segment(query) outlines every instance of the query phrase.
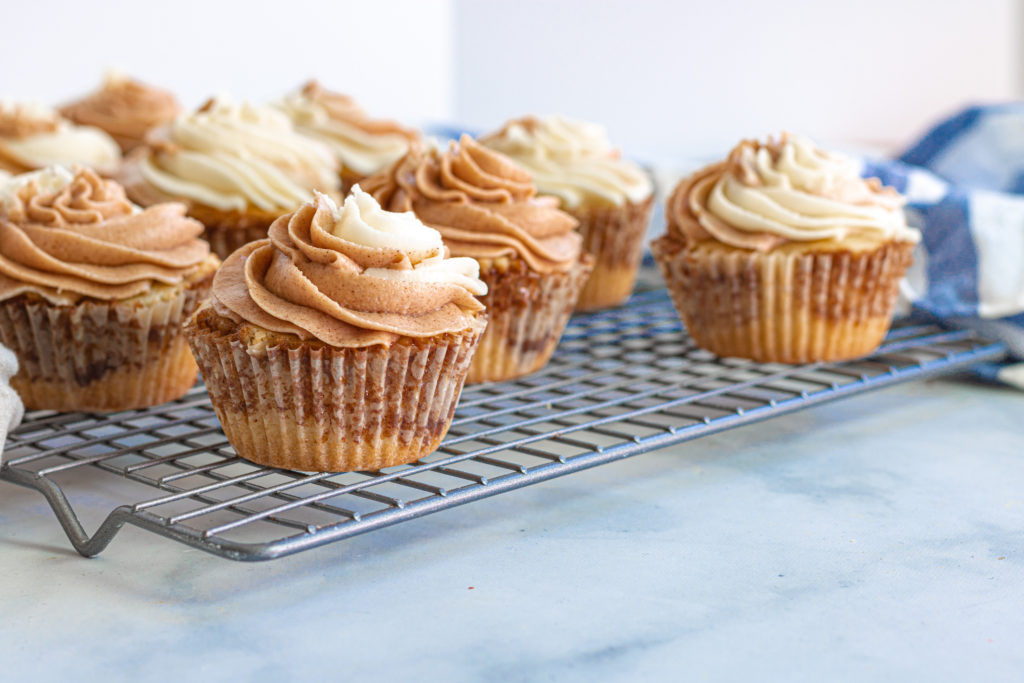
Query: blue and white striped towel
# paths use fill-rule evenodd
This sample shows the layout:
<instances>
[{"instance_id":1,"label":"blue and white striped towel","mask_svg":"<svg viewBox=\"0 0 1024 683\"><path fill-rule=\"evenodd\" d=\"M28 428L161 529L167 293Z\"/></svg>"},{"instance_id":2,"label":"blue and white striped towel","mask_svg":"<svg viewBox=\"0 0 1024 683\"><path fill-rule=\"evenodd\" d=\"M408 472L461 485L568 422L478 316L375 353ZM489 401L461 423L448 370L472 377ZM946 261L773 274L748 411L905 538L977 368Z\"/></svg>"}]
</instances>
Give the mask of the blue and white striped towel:
<instances>
[{"instance_id":1,"label":"blue and white striped towel","mask_svg":"<svg viewBox=\"0 0 1024 683\"><path fill-rule=\"evenodd\" d=\"M1024 326L1024 102L971 108L939 123L896 161L872 161L865 163L864 176L876 176L907 196L909 221L922 230L923 242L915 257L915 263L903 285L903 294L913 307L910 315L940 320L954 326L968 326L1005 342L1016 361L978 368L982 376L1024 388Z\"/></svg>"}]
</instances>

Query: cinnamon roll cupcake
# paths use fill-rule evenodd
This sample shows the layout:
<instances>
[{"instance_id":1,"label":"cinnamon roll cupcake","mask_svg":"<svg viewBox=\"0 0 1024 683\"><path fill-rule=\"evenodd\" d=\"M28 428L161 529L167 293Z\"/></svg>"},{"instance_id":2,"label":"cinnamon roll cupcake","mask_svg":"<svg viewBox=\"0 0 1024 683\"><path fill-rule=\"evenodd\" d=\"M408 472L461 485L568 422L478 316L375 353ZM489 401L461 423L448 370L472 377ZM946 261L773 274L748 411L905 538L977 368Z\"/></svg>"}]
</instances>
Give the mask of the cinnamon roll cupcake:
<instances>
[{"instance_id":1,"label":"cinnamon roll cupcake","mask_svg":"<svg viewBox=\"0 0 1024 683\"><path fill-rule=\"evenodd\" d=\"M411 143L421 139L418 132L390 120L372 118L349 96L325 90L317 81L310 81L299 90L276 103L277 108L287 114L299 132L318 140L330 147L339 162L342 194L346 194L353 185L391 165L407 152Z\"/></svg>"},{"instance_id":2,"label":"cinnamon roll cupcake","mask_svg":"<svg viewBox=\"0 0 1024 683\"><path fill-rule=\"evenodd\" d=\"M274 221L266 239L244 246L229 257L215 277L211 301L194 315L185 328L225 434L240 456L264 465L308 471L342 471L380 468L414 461L437 449L449 426L475 349L487 322L478 296L487 292L472 258L448 258L440 235L410 214L388 213L356 186L340 208L325 194Z\"/></svg>"},{"instance_id":3,"label":"cinnamon roll cupcake","mask_svg":"<svg viewBox=\"0 0 1024 683\"><path fill-rule=\"evenodd\" d=\"M58 166L53 168L13 177L0 187L0 342L15 352L21 368L11 382L29 409L104 411L146 407L177 398L193 385L197 371L180 326L207 295L218 261L201 238L202 225L186 217L182 204L160 204L144 210L127 201L122 187L84 167L72 172Z\"/></svg>"},{"instance_id":4,"label":"cinnamon roll cupcake","mask_svg":"<svg viewBox=\"0 0 1024 683\"><path fill-rule=\"evenodd\" d=\"M576 310L592 310L621 304L632 294L643 253L645 235L653 203L653 185L647 174L637 165L621 158L619 152L612 147L602 126L590 122L576 121L557 116L534 117L529 116L507 122L499 131L481 138L481 144L504 154L529 171L540 194L554 196L559 200L560 208L578 219L584 250L594 256L595 264L576 305Z\"/></svg>"},{"instance_id":5,"label":"cinnamon roll cupcake","mask_svg":"<svg viewBox=\"0 0 1024 683\"><path fill-rule=\"evenodd\" d=\"M116 142L102 130L94 127L77 125L63 118L55 111L43 105L0 101L0 169L13 174L19 174L41 169L53 165L69 166L75 164L91 167L101 174L109 176L115 172L121 160L121 152Z\"/></svg>"},{"instance_id":6,"label":"cinnamon roll cupcake","mask_svg":"<svg viewBox=\"0 0 1024 683\"><path fill-rule=\"evenodd\" d=\"M422 221L438 230L453 255L474 257L480 264L481 277L489 289L484 300L489 312L489 323L469 373L469 382L500 381L529 374L545 366L557 345L594 261L582 248L576 220L558 208L554 197L537 197L530 174L499 153L487 149L465 134L458 143L452 142L446 150L416 146L389 170L366 181L364 185L389 211L413 211Z\"/></svg>"},{"instance_id":7,"label":"cinnamon roll cupcake","mask_svg":"<svg viewBox=\"0 0 1024 683\"><path fill-rule=\"evenodd\" d=\"M142 144L145 136L150 130L173 121L181 112L181 107L173 93L145 84L114 71L108 73L100 89L80 99L62 106L59 111L66 118L76 124L98 128L106 132L117 142L123 153L127 153Z\"/></svg>"},{"instance_id":8,"label":"cinnamon roll cupcake","mask_svg":"<svg viewBox=\"0 0 1024 683\"><path fill-rule=\"evenodd\" d=\"M793 363L842 360L867 355L879 345L890 325L899 282L910 263L919 232L907 226L901 196L875 179L861 179L856 161L820 149L807 139L784 134L778 141L742 141L724 161L706 167L680 183L667 201L668 232L651 245L674 303L689 333L700 346L722 356L744 357L760 361Z\"/></svg>"},{"instance_id":9,"label":"cinnamon roll cupcake","mask_svg":"<svg viewBox=\"0 0 1024 683\"><path fill-rule=\"evenodd\" d=\"M205 236L215 253L224 258L243 244L266 237L268 226L279 216L293 210L313 197L313 192L337 193L340 186L337 163L328 147L296 132L287 117L274 109L234 103L224 98L213 98L195 112L178 117L169 126L152 131L144 145L128 158L122 168L120 178L133 201L145 206L172 200L184 202L188 207L188 214L206 226Z\"/></svg>"}]
</instances>

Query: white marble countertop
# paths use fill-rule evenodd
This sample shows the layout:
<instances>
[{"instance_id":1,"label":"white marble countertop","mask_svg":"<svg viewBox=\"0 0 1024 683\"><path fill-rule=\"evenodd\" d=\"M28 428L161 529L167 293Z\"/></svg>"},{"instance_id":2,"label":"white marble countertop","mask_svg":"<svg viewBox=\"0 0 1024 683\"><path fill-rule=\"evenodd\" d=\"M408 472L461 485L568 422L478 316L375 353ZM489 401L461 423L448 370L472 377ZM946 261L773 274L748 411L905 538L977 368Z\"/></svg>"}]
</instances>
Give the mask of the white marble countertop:
<instances>
[{"instance_id":1,"label":"white marble countertop","mask_svg":"<svg viewBox=\"0 0 1024 683\"><path fill-rule=\"evenodd\" d=\"M590 470L269 563L241 565L126 527L98 559L76 556L39 493L0 483L0 680L297 680L301 679L516 680L1019 680L1024 661L1024 393L968 383L935 381L898 386ZM97 507L92 526L107 512Z\"/></svg>"}]
</instances>

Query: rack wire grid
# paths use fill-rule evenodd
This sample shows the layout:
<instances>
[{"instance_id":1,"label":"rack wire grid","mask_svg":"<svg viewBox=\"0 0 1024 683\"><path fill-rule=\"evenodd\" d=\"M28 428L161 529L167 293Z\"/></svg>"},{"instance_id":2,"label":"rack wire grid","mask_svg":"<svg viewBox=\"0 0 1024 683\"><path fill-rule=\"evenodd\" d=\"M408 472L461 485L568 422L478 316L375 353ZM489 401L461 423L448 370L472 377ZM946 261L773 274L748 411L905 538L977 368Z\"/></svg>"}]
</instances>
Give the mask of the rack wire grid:
<instances>
[{"instance_id":1,"label":"rack wire grid","mask_svg":"<svg viewBox=\"0 0 1024 683\"><path fill-rule=\"evenodd\" d=\"M103 415L35 412L9 438L0 478L42 492L78 552L89 557L101 552L124 524L131 524L225 558L249 561L273 559L605 463L901 381L953 372L1005 355L1005 347L964 330L949 331L932 326L895 326L880 349L867 359L831 364L781 365L718 357L696 347L684 330L663 288L635 295L624 308L573 317L552 361L542 371L515 381L468 387L464 392L449 433L438 451L414 464L367 472L305 473L266 468L239 458L226 440L201 384L180 399L151 409ZM71 501L73 493L88 497L93 508L97 494L90 487L98 477L114 477L139 484L135 498L109 501L113 508L92 534L87 533Z\"/></svg>"}]
</instances>

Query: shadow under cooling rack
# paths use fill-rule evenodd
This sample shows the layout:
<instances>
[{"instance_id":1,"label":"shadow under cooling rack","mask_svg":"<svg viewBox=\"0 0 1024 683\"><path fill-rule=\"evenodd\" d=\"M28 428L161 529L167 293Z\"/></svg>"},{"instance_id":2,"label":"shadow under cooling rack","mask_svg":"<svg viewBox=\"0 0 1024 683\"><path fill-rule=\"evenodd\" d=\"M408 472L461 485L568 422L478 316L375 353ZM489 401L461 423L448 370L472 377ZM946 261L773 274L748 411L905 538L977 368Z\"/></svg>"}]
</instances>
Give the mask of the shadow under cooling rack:
<instances>
[{"instance_id":1,"label":"shadow under cooling rack","mask_svg":"<svg viewBox=\"0 0 1024 683\"><path fill-rule=\"evenodd\" d=\"M98 554L126 522L218 555L237 560L264 560L291 554L416 517L676 443L895 382L956 371L977 362L1003 356L1004 347L965 331L948 331L929 326L895 327L881 348L869 359L835 364L780 365L719 358L695 347L683 329L663 289L638 295L624 308L574 317L552 361L542 371L517 381L466 388L450 431L440 450L417 463L374 472L302 473L264 468L238 458L227 442L201 385L177 401L150 409L109 415L34 413L9 438L0 479L39 490L47 498L76 549L85 556ZM111 501L112 509L94 534L87 534L70 499L85 474L134 482L135 497Z\"/></svg>"}]
</instances>

